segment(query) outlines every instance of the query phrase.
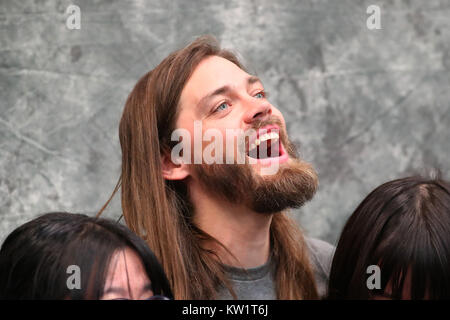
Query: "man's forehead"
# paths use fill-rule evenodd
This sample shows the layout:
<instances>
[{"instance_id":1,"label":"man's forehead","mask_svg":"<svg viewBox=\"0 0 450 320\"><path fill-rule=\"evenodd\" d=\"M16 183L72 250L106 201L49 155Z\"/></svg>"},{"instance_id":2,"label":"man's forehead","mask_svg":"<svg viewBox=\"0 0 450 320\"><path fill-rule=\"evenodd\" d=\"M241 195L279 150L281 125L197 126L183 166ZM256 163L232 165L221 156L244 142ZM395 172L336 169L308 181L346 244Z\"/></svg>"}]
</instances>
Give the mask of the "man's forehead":
<instances>
[{"instance_id":1,"label":"man's forehead","mask_svg":"<svg viewBox=\"0 0 450 320\"><path fill-rule=\"evenodd\" d=\"M221 87L238 85L245 82L250 75L232 62L224 58L217 56L210 56L201 61L199 65L196 68L187 82L181 94L181 100L187 99L195 104L205 95Z\"/></svg>"}]
</instances>

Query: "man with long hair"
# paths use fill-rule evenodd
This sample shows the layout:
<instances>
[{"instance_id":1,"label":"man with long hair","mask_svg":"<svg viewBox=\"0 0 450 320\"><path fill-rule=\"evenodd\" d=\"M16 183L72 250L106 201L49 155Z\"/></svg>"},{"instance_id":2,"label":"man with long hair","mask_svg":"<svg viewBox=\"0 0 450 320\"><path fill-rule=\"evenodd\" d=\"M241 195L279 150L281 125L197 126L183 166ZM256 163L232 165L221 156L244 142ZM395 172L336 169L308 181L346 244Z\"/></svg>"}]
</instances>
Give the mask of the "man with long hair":
<instances>
[{"instance_id":1,"label":"man with long hair","mask_svg":"<svg viewBox=\"0 0 450 320\"><path fill-rule=\"evenodd\" d=\"M128 227L144 238L160 260L169 279L176 299L315 299L324 296L333 247L323 241L305 238L293 219L287 216L286 209L299 207L312 198L317 188L317 176L312 166L299 158L288 139L283 116L268 100L261 80L247 72L233 53L221 48L213 37L204 36L197 39L186 47L174 52L139 80L127 100L120 124L119 133L122 152L122 173L114 193L121 187L121 194L123 214ZM230 138L228 133L233 130L238 133ZM208 152L216 161L207 160Z\"/></svg>"}]
</instances>

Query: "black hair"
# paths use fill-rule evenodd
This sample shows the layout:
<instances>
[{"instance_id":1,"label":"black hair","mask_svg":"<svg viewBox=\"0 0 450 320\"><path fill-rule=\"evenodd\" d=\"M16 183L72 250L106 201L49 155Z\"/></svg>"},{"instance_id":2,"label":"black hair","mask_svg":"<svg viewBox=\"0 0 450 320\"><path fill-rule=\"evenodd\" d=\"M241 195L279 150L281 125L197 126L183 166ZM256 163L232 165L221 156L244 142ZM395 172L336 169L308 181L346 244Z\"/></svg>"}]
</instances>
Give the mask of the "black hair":
<instances>
[{"instance_id":1,"label":"black hair","mask_svg":"<svg viewBox=\"0 0 450 320\"><path fill-rule=\"evenodd\" d=\"M412 299L450 299L450 184L438 177L431 179L415 176L388 182L378 187L365 198L348 220L340 237L333 260L330 274L328 299L369 299L377 295L385 295L386 285L391 286L390 298L397 299L404 298L405 289L409 289L405 296ZM368 278L367 269L369 265L378 265L381 275L381 288L369 290L366 284ZM409 288L404 286L407 280Z\"/></svg>"},{"instance_id":2,"label":"black hair","mask_svg":"<svg viewBox=\"0 0 450 320\"><path fill-rule=\"evenodd\" d=\"M107 273L111 258L117 250L129 248L135 251L142 261L146 272L151 282L152 290L155 295L163 295L169 298L174 298L165 274L156 257L144 241L123 225L107 219L90 217L88 215L59 212L45 214L17 228L5 239L0 251L0 299L98 299L102 296ZM81 271L81 289L69 289L66 282L69 276L67 269L71 264L79 267Z\"/></svg>"}]
</instances>

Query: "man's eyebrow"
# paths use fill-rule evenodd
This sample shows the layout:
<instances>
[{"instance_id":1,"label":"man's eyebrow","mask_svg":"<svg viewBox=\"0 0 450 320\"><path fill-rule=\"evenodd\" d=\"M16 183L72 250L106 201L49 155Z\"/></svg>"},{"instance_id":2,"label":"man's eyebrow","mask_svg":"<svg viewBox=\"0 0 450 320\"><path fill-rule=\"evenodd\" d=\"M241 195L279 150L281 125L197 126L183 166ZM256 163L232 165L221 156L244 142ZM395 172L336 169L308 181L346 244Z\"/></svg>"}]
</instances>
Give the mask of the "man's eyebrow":
<instances>
[{"instance_id":1,"label":"man's eyebrow","mask_svg":"<svg viewBox=\"0 0 450 320\"><path fill-rule=\"evenodd\" d=\"M227 85L226 85L219 88L208 94L200 99L197 105L199 108L203 108L206 105L207 101L218 95L221 95L231 91L231 87ZM255 76L251 76L247 78L247 85L250 85L255 83L258 82L262 83L260 79Z\"/></svg>"},{"instance_id":2,"label":"man's eyebrow","mask_svg":"<svg viewBox=\"0 0 450 320\"><path fill-rule=\"evenodd\" d=\"M198 106L200 109L204 108L209 100L218 95L222 95L232 90L231 89L228 85L221 87L208 94L199 100L201 101L198 102Z\"/></svg>"},{"instance_id":3,"label":"man's eyebrow","mask_svg":"<svg viewBox=\"0 0 450 320\"><path fill-rule=\"evenodd\" d=\"M257 82L263 83L262 82L258 77L254 76L250 76L247 80L248 85L249 84L253 84Z\"/></svg>"}]
</instances>

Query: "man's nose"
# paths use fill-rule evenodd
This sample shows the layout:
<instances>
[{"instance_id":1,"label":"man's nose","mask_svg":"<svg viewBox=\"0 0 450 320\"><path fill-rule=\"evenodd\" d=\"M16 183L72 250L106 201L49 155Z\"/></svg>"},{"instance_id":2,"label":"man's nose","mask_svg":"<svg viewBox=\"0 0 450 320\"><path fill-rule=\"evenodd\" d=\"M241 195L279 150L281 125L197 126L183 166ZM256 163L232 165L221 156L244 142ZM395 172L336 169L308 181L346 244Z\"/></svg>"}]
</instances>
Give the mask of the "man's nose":
<instances>
[{"instance_id":1,"label":"man's nose","mask_svg":"<svg viewBox=\"0 0 450 320\"><path fill-rule=\"evenodd\" d=\"M267 120L270 116L272 112L271 104L266 101L252 101L252 102L248 104L249 106L244 117L244 121L248 124L250 124L255 121L257 120L262 121Z\"/></svg>"}]
</instances>

